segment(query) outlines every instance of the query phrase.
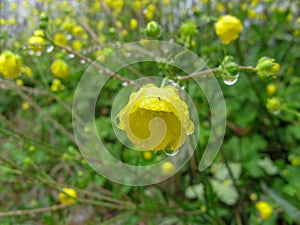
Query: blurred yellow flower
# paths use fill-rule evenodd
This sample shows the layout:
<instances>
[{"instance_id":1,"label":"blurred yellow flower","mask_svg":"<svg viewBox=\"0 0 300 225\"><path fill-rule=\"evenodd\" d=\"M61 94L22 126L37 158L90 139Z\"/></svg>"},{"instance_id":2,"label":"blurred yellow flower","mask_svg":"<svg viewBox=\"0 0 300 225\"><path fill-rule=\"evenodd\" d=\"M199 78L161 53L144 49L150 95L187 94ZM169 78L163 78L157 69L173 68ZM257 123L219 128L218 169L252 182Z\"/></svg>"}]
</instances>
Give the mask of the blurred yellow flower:
<instances>
[{"instance_id":1,"label":"blurred yellow flower","mask_svg":"<svg viewBox=\"0 0 300 225\"><path fill-rule=\"evenodd\" d=\"M18 4L14 2L15 3L11 3L11 7L14 11L15 10L18 8Z\"/></svg>"},{"instance_id":2,"label":"blurred yellow flower","mask_svg":"<svg viewBox=\"0 0 300 225\"><path fill-rule=\"evenodd\" d=\"M46 41L43 37L44 34L42 30L35 30L34 33L34 35L30 37L28 43L29 41L29 49L35 51L35 52L39 52L43 51L45 47Z\"/></svg>"},{"instance_id":3,"label":"blurred yellow flower","mask_svg":"<svg viewBox=\"0 0 300 225\"><path fill-rule=\"evenodd\" d=\"M224 4L222 3L218 3L217 6L217 10L218 12L222 12L225 8Z\"/></svg>"},{"instance_id":4,"label":"blurred yellow flower","mask_svg":"<svg viewBox=\"0 0 300 225\"><path fill-rule=\"evenodd\" d=\"M16 24L16 19L14 18L9 18L7 22L7 25L12 25Z\"/></svg>"},{"instance_id":5,"label":"blurred yellow flower","mask_svg":"<svg viewBox=\"0 0 300 225\"><path fill-rule=\"evenodd\" d=\"M54 61L51 66L51 71L56 77L64 79L62 78L64 78L68 77L69 73L69 69L67 63L65 61L58 59Z\"/></svg>"},{"instance_id":6,"label":"blurred yellow flower","mask_svg":"<svg viewBox=\"0 0 300 225\"><path fill-rule=\"evenodd\" d=\"M30 67L26 66L22 66L21 70L27 77L31 78L32 76L32 72Z\"/></svg>"},{"instance_id":7,"label":"blurred yellow flower","mask_svg":"<svg viewBox=\"0 0 300 225\"><path fill-rule=\"evenodd\" d=\"M146 150L157 151L166 149L175 150L184 144L188 134L189 136L194 130L194 124L190 119L187 105L179 96L177 90L172 86L168 86L160 88L152 84L147 84L139 89L138 91L131 94L128 104L119 112L117 124L118 128L125 131L132 143Z\"/></svg>"},{"instance_id":8,"label":"blurred yellow flower","mask_svg":"<svg viewBox=\"0 0 300 225\"><path fill-rule=\"evenodd\" d=\"M82 47L81 41L79 40L74 40L72 43L72 48L77 51L81 51Z\"/></svg>"},{"instance_id":9,"label":"blurred yellow flower","mask_svg":"<svg viewBox=\"0 0 300 225\"><path fill-rule=\"evenodd\" d=\"M152 152L148 151L144 151L143 153L143 157L147 160L149 160L153 157Z\"/></svg>"},{"instance_id":10,"label":"blurred yellow flower","mask_svg":"<svg viewBox=\"0 0 300 225\"><path fill-rule=\"evenodd\" d=\"M274 95L276 91L277 88L276 87L274 84L269 84L267 87L267 95L270 97Z\"/></svg>"},{"instance_id":11,"label":"blurred yellow flower","mask_svg":"<svg viewBox=\"0 0 300 225\"><path fill-rule=\"evenodd\" d=\"M22 60L20 56L10 51L4 51L0 56L0 72L4 77L9 78L16 78L20 75L22 64Z\"/></svg>"},{"instance_id":12,"label":"blurred yellow flower","mask_svg":"<svg viewBox=\"0 0 300 225\"><path fill-rule=\"evenodd\" d=\"M81 36L83 35L84 31L82 27L80 26L75 26L73 29L73 34L80 37Z\"/></svg>"},{"instance_id":13,"label":"blurred yellow flower","mask_svg":"<svg viewBox=\"0 0 300 225\"><path fill-rule=\"evenodd\" d=\"M19 79L16 80L16 85L19 86L23 86L24 84L23 80Z\"/></svg>"},{"instance_id":14,"label":"blurred yellow flower","mask_svg":"<svg viewBox=\"0 0 300 225\"><path fill-rule=\"evenodd\" d=\"M63 33L59 33L55 34L55 35L53 39L53 41L56 45L60 45L63 46L67 45L68 41L66 37Z\"/></svg>"},{"instance_id":15,"label":"blurred yellow flower","mask_svg":"<svg viewBox=\"0 0 300 225\"><path fill-rule=\"evenodd\" d=\"M263 220L266 220L270 218L272 214L272 208L269 203L268 203L264 201L258 201L255 205L255 207L258 212L260 216Z\"/></svg>"},{"instance_id":16,"label":"blurred yellow flower","mask_svg":"<svg viewBox=\"0 0 300 225\"><path fill-rule=\"evenodd\" d=\"M216 33L220 38L223 44L228 44L237 39L239 35L243 28L243 26L241 22L237 17L230 15L226 15L221 17L220 17L218 21L216 22L215 27L215 31Z\"/></svg>"},{"instance_id":17,"label":"blurred yellow flower","mask_svg":"<svg viewBox=\"0 0 300 225\"><path fill-rule=\"evenodd\" d=\"M175 171L175 167L173 163L169 161L163 163L161 168L162 170L162 174L168 176L166 175L170 175Z\"/></svg>"},{"instance_id":18,"label":"blurred yellow flower","mask_svg":"<svg viewBox=\"0 0 300 225\"><path fill-rule=\"evenodd\" d=\"M77 198L77 194L75 190L71 188L64 188L63 187L62 192L60 192L58 196L59 200L62 204L71 204L76 202Z\"/></svg>"},{"instance_id":19,"label":"blurred yellow flower","mask_svg":"<svg viewBox=\"0 0 300 225\"><path fill-rule=\"evenodd\" d=\"M131 18L130 21L130 25L129 26L131 30L135 30L136 29L138 25L138 21L134 18Z\"/></svg>"},{"instance_id":20,"label":"blurred yellow flower","mask_svg":"<svg viewBox=\"0 0 300 225\"><path fill-rule=\"evenodd\" d=\"M25 110L25 111L29 109L29 103L25 101L22 103L22 109Z\"/></svg>"},{"instance_id":21,"label":"blurred yellow flower","mask_svg":"<svg viewBox=\"0 0 300 225\"><path fill-rule=\"evenodd\" d=\"M207 211L207 207L204 205L203 204L200 208L200 211L204 213Z\"/></svg>"}]
</instances>

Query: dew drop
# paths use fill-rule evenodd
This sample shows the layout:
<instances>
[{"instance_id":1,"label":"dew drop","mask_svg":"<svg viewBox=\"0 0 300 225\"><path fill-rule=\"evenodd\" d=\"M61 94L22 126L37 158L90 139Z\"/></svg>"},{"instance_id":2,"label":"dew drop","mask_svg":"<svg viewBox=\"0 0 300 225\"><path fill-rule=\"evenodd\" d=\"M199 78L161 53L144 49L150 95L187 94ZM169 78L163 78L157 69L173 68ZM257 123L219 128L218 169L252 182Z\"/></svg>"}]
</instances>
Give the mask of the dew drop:
<instances>
[{"instance_id":1,"label":"dew drop","mask_svg":"<svg viewBox=\"0 0 300 225\"><path fill-rule=\"evenodd\" d=\"M30 50L28 52L29 55L33 55L34 53L34 51Z\"/></svg>"},{"instance_id":2,"label":"dew drop","mask_svg":"<svg viewBox=\"0 0 300 225\"><path fill-rule=\"evenodd\" d=\"M80 60L80 63L83 64L85 63L85 60L81 59L83 60Z\"/></svg>"},{"instance_id":3,"label":"dew drop","mask_svg":"<svg viewBox=\"0 0 300 225\"><path fill-rule=\"evenodd\" d=\"M118 128L120 128L120 123L121 123L119 115L118 114L115 118L115 123Z\"/></svg>"},{"instance_id":4,"label":"dew drop","mask_svg":"<svg viewBox=\"0 0 300 225\"><path fill-rule=\"evenodd\" d=\"M279 110L275 110L277 111L273 111L274 116L275 115L279 115L281 111Z\"/></svg>"},{"instance_id":5,"label":"dew drop","mask_svg":"<svg viewBox=\"0 0 300 225\"><path fill-rule=\"evenodd\" d=\"M122 82L122 86L126 87L127 85L128 87L128 82Z\"/></svg>"},{"instance_id":6,"label":"dew drop","mask_svg":"<svg viewBox=\"0 0 300 225\"><path fill-rule=\"evenodd\" d=\"M47 53L49 53L53 51L54 47L52 44L51 46L49 46L46 50Z\"/></svg>"},{"instance_id":7,"label":"dew drop","mask_svg":"<svg viewBox=\"0 0 300 225\"><path fill-rule=\"evenodd\" d=\"M238 74L234 76L230 75L223 75L222 77L224 84L229 85L233 85L238 81L239 75L240 74Z\"/></svg>"},{"instance_id":8,"label":"dew drop","mask_svg":"<svg viewBox=\"0 0 300 225\"><path fill-rule=\"evenodd\" d=\"M175 150L166 149L162 151L168 156L172 156L170 157L175 156L178 154L178 153L180 149L179 148Z\"/></svg>"},{"instance_id":9,"label":"dew drop","mask_svg":"<svg viewBox=\"0 0 300 225\"><path fill-rule=\"evenodd\" d=\"M76 56L73 54L69 54L68 57L70 58L74 58Z\"/></svg>"}]
</instances>

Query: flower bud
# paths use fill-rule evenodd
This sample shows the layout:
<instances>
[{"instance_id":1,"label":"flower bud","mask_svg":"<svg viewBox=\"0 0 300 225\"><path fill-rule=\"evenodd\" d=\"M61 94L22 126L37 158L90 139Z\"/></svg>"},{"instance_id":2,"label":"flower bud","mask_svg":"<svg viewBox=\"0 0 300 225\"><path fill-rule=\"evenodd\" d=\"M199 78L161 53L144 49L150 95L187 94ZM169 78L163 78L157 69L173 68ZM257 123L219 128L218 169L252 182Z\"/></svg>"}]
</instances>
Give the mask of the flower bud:
<instances>
[{"instance_id":1,"label":"flower bud","mask_svg":"<svg viewBox=\"0 0 300 225\"><path fill-rule=\"evenodd\" d=\"M159 24L154 21L152 21L148 23L146 27L146 35L152 38L157 39L160 34L161 29Z\"/></svg>"},{"instance_id":2,"label":"flower bud","mask_svg":"<svg viewBox=\"0 0 300 225\"><path fill-rule=\"evenodd\" d=\"M185 36L183 37L191 36L195 35L197 32L197 28L196 24L192 21L188 21L184 23L180 26L180 31L181 35Z\"/></svg>"},{"instance_id":3,"label":"flower bud","mask_svg":"<svg viewBox=\"0 0 300 225\"><path fill-rule=\"evenodd\" d=\"M269 111L274 113L279 112L280 112L281 108L281 104L279 99L275 97L274 97L267 99L267 102L266 107Z\"/></svg>"},{"instance_id":4,"label":"flower bud","mask_svg":"<svg viewBox=\"0 0 300 225\"><path fill-rule=\"evenodd\" d=\"M49 18L47 14L44 12L43 11L40 15L39 19L41 20L39 21L48 22Z\"/></svg>"},{"instance_id":5,"label":"flower bud","mask_svg":"<svg viewBox=\"0 0 300 225\"><path fill-rule=\"evenodd\" d=\"M258 62L256 67L255 69L258 75L261 79L265 81L269 81L276 78L280 68L280 64L276 63L274 59L267 57L262 57Z\"/></svg>"},{"instance_id":6,"label":"flower bud","mask_svg":"<svg viewBox=\"0 0 300 225\"><path fill-rule=\"evenodd\" d=\"M233 57L231 56L226 56L223 61L219 67L223 76L235 76L237 75L239 71L239 67L238 64L233 61Z\"/></svg>"}]
</instances>

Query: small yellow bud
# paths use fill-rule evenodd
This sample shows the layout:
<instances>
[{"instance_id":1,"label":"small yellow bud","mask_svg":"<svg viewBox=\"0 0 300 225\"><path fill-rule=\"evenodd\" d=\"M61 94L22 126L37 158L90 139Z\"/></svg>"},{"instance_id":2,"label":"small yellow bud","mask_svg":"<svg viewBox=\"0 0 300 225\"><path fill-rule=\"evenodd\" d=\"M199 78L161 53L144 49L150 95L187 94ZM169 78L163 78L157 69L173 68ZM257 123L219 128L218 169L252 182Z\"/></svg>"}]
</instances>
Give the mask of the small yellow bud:
<instances>
[{"instance_id":1,"label":"small yellow bud","mask_svg":"<svg viewBox=\"0 0 300 225\"><path fill-rule=\"evenodd\" d=\"M280 67L281 66L277 63L276 63L274 59L267 57L264 57L260 58L257 64L255 69L258 75L262 80L267 81L274 79L275 79L279 71Z\"/></svg>"},{"instance_id":2,"label":"small yellow bud","mask_svg":"<svg viewBox=\"0 0 300 225\"><path fill-rule=\"evenodd\" d=\"M269 111L274 113L279 112L280 112L281 108L281 104L279 99L275 97L274 97L267 99L267 102L266 107Z\"/></svg>"},{"instance_id":3,"label":"small yellow bud","mask_svg":"<svg viewBox=\"0 0 300 225\"><path fill-rule=\"evenodd\" d=\"M274 84L269 84L267 87L267 95L271 97L272 96L275 94L277 88L276 87Z\"/></svg>"},{"instance_id":4,"label":"small yellow bud","mask_svg":"<svg viewBox=\"0 0 300 225\"><path fill-rule=\"evenodd\" d=\"M153 156L151 152L149 151L145 151L143 152L143 156L146 160L150 160Z\"/></svg>"},{"instance_id":5,"label":"small yellow bud","mask_svg":"<svg viewBox=\"0 0 300 225\"><path fill-rule=\"evenodd\" d=\"M160 34L160 30L161 30L160 26L157 22L153 21L152 21L148 23L146 27L146 35L152 38L157 39Z\"/></svg>"}]
</instances>

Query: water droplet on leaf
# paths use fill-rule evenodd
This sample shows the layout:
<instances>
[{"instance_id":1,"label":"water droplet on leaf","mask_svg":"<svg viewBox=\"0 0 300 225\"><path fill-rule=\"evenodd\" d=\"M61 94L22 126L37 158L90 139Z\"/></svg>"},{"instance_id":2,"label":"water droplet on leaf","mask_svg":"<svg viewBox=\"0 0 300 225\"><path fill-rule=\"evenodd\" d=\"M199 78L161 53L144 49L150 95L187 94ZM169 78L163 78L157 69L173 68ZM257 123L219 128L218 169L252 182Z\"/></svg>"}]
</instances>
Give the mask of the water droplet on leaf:
<instances>
[{"instance_id":1,"label":"water droplet on leaf","mask_svg":"<svg viewBox=\"0 0 300 225\"><path fill-rule=\"evenodd\" d=\"M49 46L46 50L47 53L49 53L53 51L54 47L52 44L51 46Z\"/></svg>"}]
</instances>

